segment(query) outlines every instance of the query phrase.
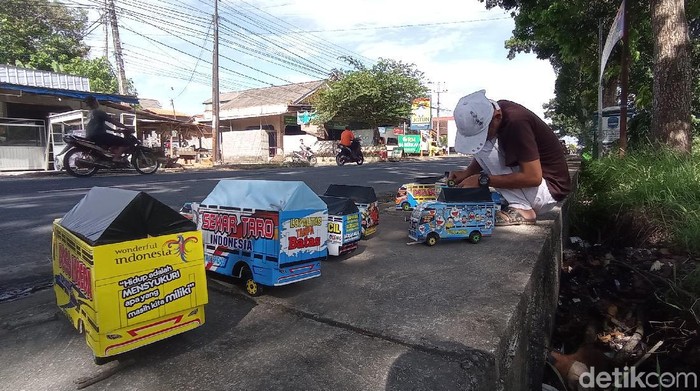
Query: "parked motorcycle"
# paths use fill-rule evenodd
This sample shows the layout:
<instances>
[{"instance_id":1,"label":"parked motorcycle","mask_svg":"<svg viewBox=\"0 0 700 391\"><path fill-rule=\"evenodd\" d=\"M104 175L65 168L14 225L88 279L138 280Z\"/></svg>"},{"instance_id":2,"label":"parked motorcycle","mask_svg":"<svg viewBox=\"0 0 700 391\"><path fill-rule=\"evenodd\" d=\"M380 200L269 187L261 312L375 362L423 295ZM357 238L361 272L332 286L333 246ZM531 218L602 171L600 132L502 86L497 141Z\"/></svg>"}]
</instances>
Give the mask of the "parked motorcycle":
<instances>
[{"instance_id":1,"label":"parked motorcycle","mask_svg":"<svg viewBox=\"0 0 700 391\"><path fill-rule=\"evenodd\" d=\"M314 153L311 149L311 147L305 145L302 141L300 145L300 149L296 151L293 151L292 156L292 161L296 163L303 162L308 162L310 166L315 166L317 163L317 159Z\"/></svg>"},{"instance_id":2,"label":"parked motorcycle","mask_svg":"<svg viewBox=\"0 0 700 391\"><path fill-rule=\"evenodd\" d=\"M90 177L102 169L120 169L133 168L141 174L154 174L161 165L154 151L150 148L146 147L134 136L132 131L123 128L124 137L133 145L126 151L124 160L120 162L114 162L107 146L100 146L85 138L73 135L67 135L63 137L66 145L63 151L58 154L63 156L63 166L70 175L77 177Z\"/></svg>"},{"instance_id":3,"label":"parked motorcycle","mask_svg":"<svg viewBox=\"0 0 700 391\"><path fill-rule=\"evenodd\" d=\"M336 156L336 162L339 167L347 163L355 162L359 165L362 165L364 161L364 157L361 148L361 138L355 138L352 142L350 148L347 147L341 144L338 144L338 152Z\"/></svg>"}]
</instances>

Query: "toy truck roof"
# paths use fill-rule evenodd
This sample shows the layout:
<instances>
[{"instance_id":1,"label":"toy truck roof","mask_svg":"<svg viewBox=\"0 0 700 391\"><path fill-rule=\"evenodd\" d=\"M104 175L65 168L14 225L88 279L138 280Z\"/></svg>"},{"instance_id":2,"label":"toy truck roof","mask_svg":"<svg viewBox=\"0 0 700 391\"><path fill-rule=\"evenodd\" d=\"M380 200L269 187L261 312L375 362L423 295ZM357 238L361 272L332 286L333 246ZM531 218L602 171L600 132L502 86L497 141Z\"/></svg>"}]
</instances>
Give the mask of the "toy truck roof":
<instances>
[{"instance_id":1,"label":"toy truck roof","mask_svg":"<svg viewBox=\"0 0 700 391\"><path fill-rule=\"evenodd\" d=\"M216 186L202 202L200 206L220 206L272 211L317 210L325 210L327 206L304 182L298 181L241 180L220 180Z\"/></svg>"},{"instance_id":2,"label":"toy truck roof","mask_svg":"<svg viewBox=\"0 0 700 391\"><path fill-rule=\"evenodd\" d=\"M414 179L412 183L416 184L420 184L433 185L437 182L444 178L444 176L428 176L424 177L418 177Z\"/></svg>"},{"instance_id":3,"label":"toy truck roof","mask_svg":"<svg viewBox=\"0 0 700 391\"><path fill-rule=\"evenodd\" d=\"M493 202L493 200L490 191L487 187L469 188L451 188L443 188L438 197L437 201L446 202Z\"/></svg>"},{"instance_id":4,"label":"toy truck roof","mask_svg":"<svg viewBox=\"0 0 700 391\"><path fill-rule=\"evenodd\" d=\"M334 215L339 216L346 215L359 212L359 210L354 202L350 198L344 197L336 197L323 195L319 197L327 204L328 210L328 215Z\"/></svg>"},{"instance_id":5,"label":"toy truck roof","mask_svg":"<svg viewBox=\"0 0 700 391\"><path fill-rule=\"evenodd\" d=\"M75 234L90 245L94 246L141 239L151 236L158 236L196 230L196 225L176 211L146 193L121 189L101 187L93 187L61 220L59 224Z\"/></svg>"},{"instance_id":6,"label":"toy truck roof","mask_svg":"<svg viewBox=\"0 0 700 391\"><path fill-rule=\"evenodd\" d=\"M350 198L354 203L368 204L377 201L376 193L372 187L351 185L343 185L331 184L323 195Z\"/></svg>"}]
</instances>

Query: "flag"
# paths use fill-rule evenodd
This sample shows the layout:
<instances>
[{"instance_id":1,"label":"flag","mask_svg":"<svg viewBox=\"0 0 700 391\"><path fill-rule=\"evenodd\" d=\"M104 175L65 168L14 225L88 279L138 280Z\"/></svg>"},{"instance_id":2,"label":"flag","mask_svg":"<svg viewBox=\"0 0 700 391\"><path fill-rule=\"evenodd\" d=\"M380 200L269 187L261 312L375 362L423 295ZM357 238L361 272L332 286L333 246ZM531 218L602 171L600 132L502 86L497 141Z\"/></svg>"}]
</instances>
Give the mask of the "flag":
<instances>
[{"instance_id":1,"label":"flag","mask_svg":"<svg viewBox=\"0 0 700 391\"><path fill-rule=\"evenodd\" d=\"M622 38L625 20L624 19L625 0L623 0L614 20L606 40L601 57L600 74L600 78L602 81L603 72L608 59L616 43Z\"/></svg>"}]
</instances>

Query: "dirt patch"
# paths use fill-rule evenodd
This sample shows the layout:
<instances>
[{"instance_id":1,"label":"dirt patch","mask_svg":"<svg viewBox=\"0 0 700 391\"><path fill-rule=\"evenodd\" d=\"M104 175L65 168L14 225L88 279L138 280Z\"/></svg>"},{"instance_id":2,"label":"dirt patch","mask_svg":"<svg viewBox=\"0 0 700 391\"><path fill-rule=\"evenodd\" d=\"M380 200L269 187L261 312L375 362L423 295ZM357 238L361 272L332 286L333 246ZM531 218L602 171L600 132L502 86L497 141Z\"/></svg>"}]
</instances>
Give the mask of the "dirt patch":
<instances>
[{"instance_id":1,"label":"dirt patch","mask_svg":"<svg viewBox=\"0 0 700 391\"><path fill-rule=\"evenodd\" d=\"M545 371L544 383L559 390L582 390L580 380L584 373L622 371L626 368L631 371L659 374L694 373L700 382L700 299L695 285L700 277L700 259L672 252L667 249L651 249L629 248L614 250L589 245L577 238L572 249L565 250L561 279L561 287L548 366ZM636 389L622 386L619 390ZM664 390L685 388L664 388Z\"/></svg>"}]
</instances>

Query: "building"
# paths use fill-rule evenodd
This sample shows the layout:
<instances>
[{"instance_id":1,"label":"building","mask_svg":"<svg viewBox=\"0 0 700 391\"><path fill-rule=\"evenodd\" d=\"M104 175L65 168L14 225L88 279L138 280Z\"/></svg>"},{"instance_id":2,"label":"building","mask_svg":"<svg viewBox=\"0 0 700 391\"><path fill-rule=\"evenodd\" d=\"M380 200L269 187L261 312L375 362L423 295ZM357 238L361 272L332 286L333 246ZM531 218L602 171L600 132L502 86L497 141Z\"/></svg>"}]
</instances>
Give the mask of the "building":
<instances>
[{"instance_id":1,"label":"building","mask_svg":"<svg viewBox=\"0 0 700 391\"><path fill-rule=\"evenodd\" d=\"M16 67L0 64L0 171L19 170L47 170L53 168L54 156L62 146L62 135L82 129L87 118L84 101L88 95L95 96L103 105L105 111L117 117L122 123L132 126L143 141L151 134L169 134L173 131L190 135L204 135L212 133L190 120L185 121L133 108L139 101L138 97L90 92L89 80L83 77Z\"/></svg>"},{"instance_id":2,"label":"building","mask_svg":"<svg viewBox=\"0 0 700 391\"><path fill-rule=\"evenodd\" d=\"M324 129L310 123L312 110L311 99L316 92L326 84L324 80L253 89L220 94L219 126L221 141L222 160L239 160L246 157L255 160L268 160L278 155L283 156L298 147L300 139L304 139L308 146L319 137L325 137ZM210 99L204 102L205 107L204 114L199 121L208 124L212 123L212 101Z\"/></svg>"}]
</instances>

